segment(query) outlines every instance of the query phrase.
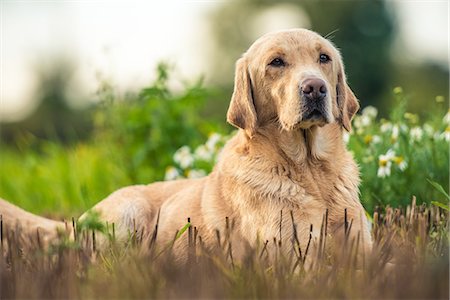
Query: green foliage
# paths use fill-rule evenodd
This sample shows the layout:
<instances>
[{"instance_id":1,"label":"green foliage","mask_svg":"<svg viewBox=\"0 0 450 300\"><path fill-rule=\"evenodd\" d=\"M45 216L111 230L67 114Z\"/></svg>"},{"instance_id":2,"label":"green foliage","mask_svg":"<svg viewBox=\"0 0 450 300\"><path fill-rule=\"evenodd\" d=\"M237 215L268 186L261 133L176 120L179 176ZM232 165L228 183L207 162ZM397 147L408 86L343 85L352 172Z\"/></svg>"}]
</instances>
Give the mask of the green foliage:
<instances>
[{"instance_id":1,"label":"green foliage","mask_svg":"<svg viewBox=\"0 0 450 300\"><path fill-rule=\"evenodd\" d=\"M99 136L111 140L112 144L120 145L122 154L127 158L124 166L128 175L134 182L147 183L151 181L163 179L166 167L171 163L171 156L181 145L196 145L203 141L208 132L218 127L199 116L201 109L209 95L209 91L202 87L202 80L198 81L192 85L187 85L179 95L169 89L169 66L160 63L157 70L157 78L151 86L143 89L138 96L120 101L115 100L113 104L108 106L98 112L97 119L97 132Z\"/></svg>"},{"instance_id":2,"label":"green foliage","mask_svg":"<svg viewBox=\"0 0 450 300\"><path fill-rule=\"evenodd\" d=\"M450 202L450 196L448 194L441 185L436 182L432 181L427 179L427 180L432 186L436 188L436 190L440 192L443 196L444 195L448 202L449 200Z\"/></svg>"},{"instance_id":3,"label":"green foliage","mask_svg":"<svg viewBox=\"0 0 450 300\"><path fill-rule=\"evenodd\" d=\"M361 191L361 201L371 212L375 205L407 206L413 195L417 196L418 203L429 202L442 199L442 194L427 183L427 180L435 181L448 190L449 175L448 171L449 161L449 141L448 130L450 123L448 119L450 115L442 103L435 102L427 118L421 121L418 115L406 112L407 98L401 88L394 88L394 102L389 119L383 119L379 120L370 116L371 107L363 110L361 115L356 117L354 121L354 131L351 135L348 144L360 166L362 180Z\"/></svg>"},{"instance_id":4,"label":"green foliage","mask_svg":"<svg viewBox=\"0 0 450 300\"><path fill-rule=\"evenodd\" d=\"M175 240L178 240L186 231L190 226L191 228L191 223L189 222L185 224L178 232L175 238Z\"/></svg>"},{"instance_id":5,"label":"green foliage","mask_svg":"<svg viewBox=\"0 0 450 300\"><path fill-rule=\"evenodd\" d=\"M81 143L71 147L67 147L57 143L34 139L30 136L21 140L19 150L2 144L0 150L0 196L22 207L35 213L50 213L54 217L64 216L69 217L76 217L113 191L125 185L129 185L133 183L122 167L124 158L117 147L104 140L99 140L88 143Z\"/></svg>"},{"instance_id":6,"label":"green foliage","mask_svg":"<svg viewBox=\"0 0 450 300\"><path fill-rule=\"evenodd\" d=\"M435 201L431 201L431 204L439 207L447 211L449 211L449 207L450 197L448 194L441 185L436 182L429 180L427 181L438 191L443 195L445 196L446 200L445 202Z\"/></svg>"},{"instance_id":7,"label":"green foliage","mask_svg":"<svg viewBox=\"0 0 450 300\"><path fill-rule=\"evenodd\" d=\"M97 211L93 210L88 210L90 211L87 211L83 218L78 220L77 223L76 227L77 233L78 234L83 231L95 231L102 232L102 233L106 232L106 228L105 224L101 221L100 216L100 215Z\"/></svg>"},{"instance_id":8,"label":"green foliage","mask_svg":"<svg viewBox=\"0 0 450 300\"><path fill-rule=\"evenodd\" d=\"M203 87L201 80L191 84L186 84L180 92L175 92L169 88L169 78L170 70L167 65L159 64L157 72L157 78L150 86L143 89L135 96L119 97L109 83L103 82L100 88L99 95L101 102L94 116L95 133L91 139L72 146L38 139L29 132L24 132L16 138L14 146L1 144L0 171L0 196L34 213L52 213L53 218L61 215L68 217L77 216L118 188L133 184L150 182L163 179L167 166L171 164L174 152L183 145L196 145L205 139L208 133L219 128L206 118L200 117L202 106L212 92Z\"/></svg>"}]
</instances>

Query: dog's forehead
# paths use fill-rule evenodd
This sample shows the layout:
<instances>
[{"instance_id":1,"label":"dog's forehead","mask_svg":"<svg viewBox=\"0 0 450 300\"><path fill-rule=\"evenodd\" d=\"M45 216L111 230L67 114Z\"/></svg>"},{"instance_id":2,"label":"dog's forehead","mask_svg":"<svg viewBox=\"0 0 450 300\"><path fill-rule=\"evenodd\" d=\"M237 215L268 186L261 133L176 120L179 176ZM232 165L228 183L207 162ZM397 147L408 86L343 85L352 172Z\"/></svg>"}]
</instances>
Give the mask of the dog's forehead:
<instances>
[{"instance_id":1,"label":"dog's forehead","mask_svg":"<svg viewBox=\"0 0 450 300\"><path fill-rule=\"evenodd\" d=\"M284 49L288 51L293 47L298 49L303 48L310 48L319 51L322 49L327 49L330 51L337 51L332 43L315 32L305 29L293 29L289 30L286 30L268 33L256 40L250 47L245 55L254 57L256 53L265 53L275 49Z\"/></svg>"}]
</instances>

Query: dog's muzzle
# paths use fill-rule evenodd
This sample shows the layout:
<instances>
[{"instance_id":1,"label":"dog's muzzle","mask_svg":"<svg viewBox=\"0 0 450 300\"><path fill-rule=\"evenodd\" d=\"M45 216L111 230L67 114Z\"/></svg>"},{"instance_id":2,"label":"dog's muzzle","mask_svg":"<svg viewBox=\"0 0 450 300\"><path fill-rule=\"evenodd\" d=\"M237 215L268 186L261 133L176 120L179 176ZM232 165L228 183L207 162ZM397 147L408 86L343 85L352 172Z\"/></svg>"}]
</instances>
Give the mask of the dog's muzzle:
<instances>
[{"instance_id":1,"label":"dog's muzzle","mask_svg":"<svg viewBox=\"0 0 450 300\"><path fill-rule=\"evenodd\" d=\"M325 81L321 79L317 78L311 78L304 80L300 87L300 91L303 102L303 113L302 118L304 121L321 122L327 122L327 113L326 104L327 90Z\"/></svg>"}]
</instances>

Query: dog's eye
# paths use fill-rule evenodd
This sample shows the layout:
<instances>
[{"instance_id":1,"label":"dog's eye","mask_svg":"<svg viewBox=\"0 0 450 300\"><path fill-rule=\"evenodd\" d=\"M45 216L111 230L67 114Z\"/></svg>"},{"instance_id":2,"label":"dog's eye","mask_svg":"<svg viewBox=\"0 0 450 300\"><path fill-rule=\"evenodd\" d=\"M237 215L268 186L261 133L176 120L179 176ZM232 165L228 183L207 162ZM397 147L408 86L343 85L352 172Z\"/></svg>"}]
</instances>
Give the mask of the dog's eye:
<instances>
[{"instance_id":1,"label":"dog's eye","mask_svg":"<svg viewBox=\"0 0 450 300\"><path fill-rule=\"evenodd\" d=\"M280 58L276 58L272 60L269 64L269 65L277 67L280 67L285 66L285 62Z\"/></svg>"},{"instance_id":2,"label":"dog's eye","mask_svg":"<svg viewBox=\"0 0 450 300\"><path fill-rule=\"evenodd\" d=\"M332 60L330 58L327 54L322 54L324 53L320 54L319 59L320 63L327 63Z\"/></svg>"}]
</instances>

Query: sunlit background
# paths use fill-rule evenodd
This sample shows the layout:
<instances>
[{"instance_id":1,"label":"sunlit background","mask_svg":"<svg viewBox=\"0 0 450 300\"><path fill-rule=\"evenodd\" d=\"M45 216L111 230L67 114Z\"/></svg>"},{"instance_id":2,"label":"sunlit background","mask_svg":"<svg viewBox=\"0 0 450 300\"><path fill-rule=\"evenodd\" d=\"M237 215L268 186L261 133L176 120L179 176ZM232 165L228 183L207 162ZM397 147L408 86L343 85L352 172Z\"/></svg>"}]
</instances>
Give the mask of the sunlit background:
<instances>
[{"instance_id":1,"label":"sunlit background","mask_svg":"<svg viewBox=\"0 0 450 300\"><path fill-rule=\"evenodd\" d=\"M0 119L3 139L10 140L18 130L27 130L45 138L45 128L51 125L62 135L68 122L71 129L84 132L89 131L87 113L98 101L96 92L102 82L108 82L122 93L139 90L154 79L156 64L163 60L174 66L176 77L190 82L204 75L206 85L217 89L220 93L206 105L206 112L223 119L232 87L234 62L253 40L266 32L282 28L307 27L331 38L343 53L350 84L364 105L377 105L384 114L389 107L390 95L393 87L401 85L410 98L411 109L417 112L424 111L437 94L448 98L448 27L448 1L285 1L246 0L239 1L1 1L1 88Z\"/></svg>"}]
</instances>

